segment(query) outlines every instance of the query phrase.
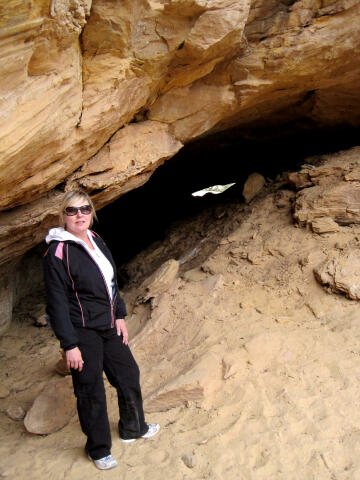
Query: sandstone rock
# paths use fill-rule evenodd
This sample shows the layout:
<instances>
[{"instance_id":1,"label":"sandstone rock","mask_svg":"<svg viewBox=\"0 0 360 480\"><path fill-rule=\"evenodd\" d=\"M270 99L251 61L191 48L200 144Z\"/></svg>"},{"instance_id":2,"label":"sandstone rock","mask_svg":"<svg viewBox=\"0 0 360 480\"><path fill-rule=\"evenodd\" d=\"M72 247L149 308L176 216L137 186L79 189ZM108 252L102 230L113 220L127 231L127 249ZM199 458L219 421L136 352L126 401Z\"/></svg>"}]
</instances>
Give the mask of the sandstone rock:
<instances>
[{"instance_id":1,"label":"sandstone rock","mask_svg":"<svg viewBox=\"0 0 360 480\"><path fill-rule=\"evenodd\" d=\"M348 249L340 252L339 251L331 252L328 256L327 260L314 269L314 275L320 284L329 288L336 293L344 293L349 299L360 300L360 259L357 250Z\"/></svg>"},{"instance_id":2,"label":"sandstone rock","mask_svg":"<svg viewBox=\"0 0 360 480\"><path fill-rule=\"evenodd\" d=\"M204 403L205 405L211 403L211 398L215 391L220 388L221 382L221 363L218 355L210 352L206 354L195 363L190 370L174 379L166 385L147 397L144 402L144 408L146 412L150 412L165 411L184 404L189 401L195 401Z\"/></svg>"},{"instance_id":3,"label":"sandstone rock","mask_svg":"<svg viewBox=\"0 0 360 480\"><path fill-rule=\"evenodd\" d=\"M151 298L157 297L168 290L174 281L178 273L179 267L179 262L173 259L166 262L157 270L149 277L145 280L139 288L140 292L138 296L138 299L145 302Z\"/></svg>"},{"instance_id":4,"label":"sandstone rock","mask_svg":"<svg viewBox=\"0 0 360 480\"><path fill-rule=\"evenodd\" d=\"M10 261L24 253L36 244L42 242L49 228L58 225L58 211L60 202L63 195L61 192L51 192L35 202L2 213L0 217L0 263L3 264Z\"/></svg>"},{"instance_id":5,"label":"sandstone rock","mask_svg":"<svg viewBox=\"0 0 360 480\"><path fill-rule=\"evenodd\" d=\"M317 185L336 184L342 179L348 181L357 180L360 176L360 147L354 147L347 151L343 151L332 155L324 155L320 157L309 158L308 161L315 164L308 163L302 166L300 171L296 172L292 172L288 174L288 180L295 188L300 189L311 186Z\"/></svg>"},{"instance_id":6,"label":"sandstone rock","mask_svg":"<svg viewBox=\"0 0 360 480\"><path fill-rule=\"evenodd\" d=\"M183 145L169 133L169 126L155 122L147 121L139 124L132 124L119 131L103 149L95 156L85 163L81 169L69 178L66 189L82 188L90 193L95 190L100 190L101 194L92 195L98 209L128 191L145 183L155 169L167 159L174 155Z\"/></svg>"},{"instance_id":7,"label":"sandstone rock","mask_svg":"<svg viewBox=\"0 0 360 480\"><path fill-rule=\"evenodd\" d=\"M126 192L144 183L161 163L176 153L183 143L204 134L235 127L252 129L267 122L276 114L276 125L307 119L317 125L360 125L360 67L358 63L360 6L356 0L343 0L309 5L308 1L286 2L241 0L146 2L139 0L128 2L97 0L54 0L45 8L43 2L35 2L31 8L5 1L0 22L0 82L2 122L0 128L0 208L5 211L0 221L1 264L20 254L41 241L46 225L53 222L53 204L45 199L57 197L57 185L82 186L93 195L98 207L104 206ZM153 126L163 139L154 140L156 133L146 134L149 119L157 121ZM359 173L345 172L344 181L358 181ZM49 207L40 214L39 205ZM129 151L120 147L125 142ZM358 217L352 212L350 220Z\"/></svg>"},{"instance_id":8,"label":"sandstone rock","mask_svg":"<svg viewBox=\"0 0 360 480\"><path fill-rule=\"evenodd\" d=\"M200 80L189 86L178 88L174 88L160 97L158 101L151 106L148 116L149 119L171 124L175 137L182 142L186 142L200 135L214 126L226 113L232 110L236 103L236 98L232 89L228 86L221 86L204 84Z\"/></svg>"},{"instance_id":9,"label":"sandstone rock","mask_svg":"<svg viewBox=\"0 0 360 480\"><path fill-rule=\"evenodd\" d=\"M64 427L70 420L75 413L76 401L73 392L71 380L68 377L63 379L55 379L51 380L35 400L29 411L28 411L24 420L24 425L28 432L38 434L49 434L57 431Z\"/></svg>"},{"instance_id":10,"label":"sandstone rock","mask_svg":"<svg viewBox=\"0 0 360 480\"><path fill-rule=\"evenodd\" d=\"M332 157L327 156L323 156L321 165L317 167L304 167L298 176L291 177L295 186L299 186L307 185L308 187L298 193L295 204L294 211L294 218L301 224L312 224L315 220L315 229L330 228L332 232L336 228L331 221L332 220L339 225L346 225L360 222L360 182L356 179L360 174L360 148L356 147L346 152L342 152ZM307 182L298 179L300 174L305 174L307 178ZM324 220L317 220L326 217L327 227L324 223Z\"/></svg>"},{"instance_id":11,"label":"sandstone rock","mask_svg":"<svg viewBox=\"0 0 360 480\"><path fill-rule=\"evenodd\" d=\"M340 180L338 184L311 187L299 192L295 203L294 216L298 223L304 225L311 222L320 217L331 217L338 225L347 225L353 223L360 223L360 183L351 183Z\"/></svg>"},{"instance_id":12,"label":"sandstone rock","mask_svg":"<svg viewBox=\"0 0 360 480\"><path fill-rule=\"evenodd\" d=\"M328 217L322 217L314 220L311 223L312 228L315 233L328 233L335 232L339 231L339 227L338 225L332 218Z\"/></svg>"},{"instance_id":13,"label":"sandstone rock","mask_svg":"<svg viewBox=\"0 0 360 480\"><path fill-rule=\"evenodd\" d=\"M252 173L248 178L245 183L243 189L243 195L245 199L246 203L251 203L250 202L262 189L265 184L265 180L263 176L257 173Z\"/></svg>"},{"instance_id":14,"label":"sandstone rock","mask_svg":"<svg viewBox=\"0 0 360 480\"><path fill-rule=\"evenodd\" d=\"M16 405L12 405L7 408L6 413L9 418L15 421L17 421L22 420L25 416L25 412L21 406Z\"/></svg>"}]
</instances>

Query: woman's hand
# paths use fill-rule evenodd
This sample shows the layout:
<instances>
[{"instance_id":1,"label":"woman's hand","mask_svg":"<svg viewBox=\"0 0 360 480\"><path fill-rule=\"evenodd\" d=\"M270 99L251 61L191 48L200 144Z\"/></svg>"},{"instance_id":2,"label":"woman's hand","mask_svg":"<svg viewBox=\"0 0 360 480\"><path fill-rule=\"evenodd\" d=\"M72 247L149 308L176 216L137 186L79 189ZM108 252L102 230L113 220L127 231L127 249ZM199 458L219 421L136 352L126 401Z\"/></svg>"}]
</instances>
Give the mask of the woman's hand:
<instances>
[{"instance_id":1,"label":"woman's hand","mask_svg":"<svg viewBox=\"0 0 360 480\"><path fill-rule=\"evenodd\" d=\"M128 333L126 325L124 319L116 319L116 325L117 335L123 335L123 343L126 345L128 345Z\"/></svg>"},{"instance_id":2,"label":"woman's hand","mask_svg":"<svg viewBox=\"0 0 360 480\"><path fill-rule=\"evenodd\" d=\"M66 364L68 369L72 368L76 370L78 369L80 373L82 371L84 362L82 358L82 355L78 347L75 347L75 348L68 350L65 352L66 358Z\"/></svg>"}]
</instances>

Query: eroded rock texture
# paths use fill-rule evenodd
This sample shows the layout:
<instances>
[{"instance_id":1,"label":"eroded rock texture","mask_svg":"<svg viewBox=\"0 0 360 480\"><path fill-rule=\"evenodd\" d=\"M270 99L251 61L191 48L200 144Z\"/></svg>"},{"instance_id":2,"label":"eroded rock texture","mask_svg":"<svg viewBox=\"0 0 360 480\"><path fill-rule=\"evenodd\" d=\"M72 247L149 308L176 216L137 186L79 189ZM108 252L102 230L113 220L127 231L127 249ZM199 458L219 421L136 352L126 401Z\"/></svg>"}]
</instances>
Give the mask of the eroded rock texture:
<instances>
[{"instance_id":1,"label":"eroded rock texture","mask_svg":"<svg viewBox=\"0 0 360 480\"><path fill-rule=\"evenodd\" d=\"M356 0L300 0L296 1L264 0L112 0L10 0L0 5L0 114L0 208L5 211L0 218L0 264L19 255L40 241L48 227L55 223L59 195L63 190L79 186L93 195L98 208L147 181L155 169L179 150L184 143L201 135L233 127L252 128L269 123L279 125L305 118L319 125L360 124L360 2Z\"/></svg>"},{"instance_id":2,"label":"eroded rock texture","mask_svg":"<svg viewBox=\"0 0 360 480\"><path fill-rule=\"evenodd\" d=\"M354 147L353 149L333 155L325 155L319 158L308 159L319 165L309 164L304 165L301 171L289 174L289 180L299 190L294 207L294 218L300 225L309 225L317 233L324 233L338 230L336 225L360 224L360 147Z\"/></svg>"}]
</instances>

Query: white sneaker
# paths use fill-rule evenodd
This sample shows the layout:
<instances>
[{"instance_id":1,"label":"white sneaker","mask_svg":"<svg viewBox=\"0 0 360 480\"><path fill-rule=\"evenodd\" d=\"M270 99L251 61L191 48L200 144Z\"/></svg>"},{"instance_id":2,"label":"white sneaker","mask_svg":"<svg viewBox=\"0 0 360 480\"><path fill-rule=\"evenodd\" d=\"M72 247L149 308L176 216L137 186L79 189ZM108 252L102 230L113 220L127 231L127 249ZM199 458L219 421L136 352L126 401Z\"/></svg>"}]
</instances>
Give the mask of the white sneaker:
<instances>
[{"instance_id":1,"label":"white sneaker","mask_svg":"<svg viewBox=\"0 0 360 480\"><path fill-rule=\"evenodd\" d=\"M109 455L100 459L94 460L96 459L92 459L90 455L88 455L88 458L93 461L96 467L101 470L105 470L109 469L114 468L118 465L117 462L112 455Z\"/></svg>"},{"instance_id":2,"label":"white sneaker","mask_svg":"<svg viewBox=\"0 0 360 480\"><path fill-rule=\"evenodd\" d=\"M140 437L146 439L153 437L159 432L160 428L160 425L158 424L148 424L148 430L145 434Z\"/></svg>"},{"instance_id":3,"label":"white sneaker","mask_svg":"<svg viewBox=\"0 0 360 480\"><path fill-rule=\"evenodd\" d=\"M158 424L148 424L148 431L143 435L139 438L147 439L150 438L154 436L158 433L160 429L160 425ZM136 441L138 439L124 439L120 438L120 440L124 443L132 443Z\"/></svg>"}]
</instances>

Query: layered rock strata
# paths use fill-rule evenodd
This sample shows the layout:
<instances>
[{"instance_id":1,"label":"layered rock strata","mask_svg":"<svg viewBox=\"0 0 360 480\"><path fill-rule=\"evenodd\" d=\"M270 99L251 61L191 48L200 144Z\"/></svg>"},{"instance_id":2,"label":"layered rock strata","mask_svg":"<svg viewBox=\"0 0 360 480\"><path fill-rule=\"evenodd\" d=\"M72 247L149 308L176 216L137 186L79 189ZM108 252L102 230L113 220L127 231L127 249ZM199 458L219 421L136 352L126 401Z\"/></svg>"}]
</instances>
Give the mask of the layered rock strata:
<instances>
[{"instance_id":1,"label":"layered rock strata","mask_svg":"<svg viewBox=\"0 0 360 480\"><path fill-rule=\"evenodd\" d=\"M161 0L157 1L131 0L28 0L20 4L12 0L0 6L0 110L2 118L0 129L0 207L4 212L0 220L0 263L4 263L38 243L49 226L55 223L56 206L61 191L80 186L93 195L97 207L103 206L146 181L155 169L179 150L183 144L202 135L236 126L250 129L268 122L279 125L305 118L317 125L360 124L360 2L356 0L300 0L296 1L264 0Z\"/></svg>"}]
</instances>

